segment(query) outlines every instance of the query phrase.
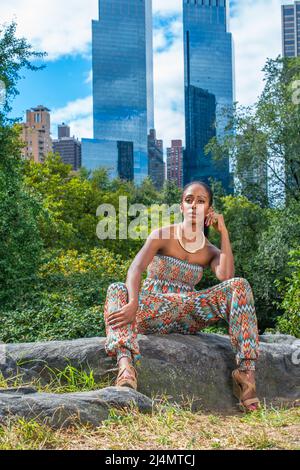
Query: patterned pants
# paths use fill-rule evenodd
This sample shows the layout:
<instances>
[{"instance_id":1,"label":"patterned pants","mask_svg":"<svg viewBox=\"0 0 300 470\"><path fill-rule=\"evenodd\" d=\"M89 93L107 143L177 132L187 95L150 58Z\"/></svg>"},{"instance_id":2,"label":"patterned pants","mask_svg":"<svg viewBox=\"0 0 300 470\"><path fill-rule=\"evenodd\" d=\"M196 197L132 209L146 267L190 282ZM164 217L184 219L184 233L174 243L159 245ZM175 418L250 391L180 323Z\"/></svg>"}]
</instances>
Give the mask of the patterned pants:
<instances>
[{"instance_id":1,"label":"patterned pants","mask_svg":"<svg viewBox=\"0 0 300 470\"><path fill-rule=\"evenodd\" d=\"M116 357L117 363L121 357L126 356L131 359L136 366L140 363L141 356L137 338L137 334L165 334L172 333L195 334L205 327L221 319L225 320L229 327L229 334L232 347L236 355L236 362L239 370L255 370L256 361L259 355L259 343L257 322L252 289L246 278L235 277L203 290L187 292L183 294L167 293L152 293L140 295L138 308L135 321L122 327L111 327L107 322L109 315L128 303L128 292L126 284L122 282L116 282L109 285L104 308L104 315L106 330L105 350L108 356ZM165 308L171 304L172 308Z\"/></svg>"}]
</instances>

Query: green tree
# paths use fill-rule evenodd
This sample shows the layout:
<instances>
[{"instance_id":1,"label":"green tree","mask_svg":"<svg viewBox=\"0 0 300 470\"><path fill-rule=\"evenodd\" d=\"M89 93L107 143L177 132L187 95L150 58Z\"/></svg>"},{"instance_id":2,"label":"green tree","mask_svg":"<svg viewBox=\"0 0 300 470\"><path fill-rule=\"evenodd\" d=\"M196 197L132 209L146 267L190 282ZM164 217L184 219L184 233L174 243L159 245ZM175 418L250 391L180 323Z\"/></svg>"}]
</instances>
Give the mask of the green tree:
<instances>
[{"instance_id":1,"label":"green tree","mask_svg":"<svg viewBox=\"0 0 300 470\"><path fill-rule=\"evenodd\" d=\"M11 110L11 100L20 93L17 88L17 84L21 77L20 72L25 69L36 71L43 69L45 65L36 66L32 64L31 59L35 60L43 57L48 54L45 52L37 52L32 50L32 47L25 38L16 38L16 24L13 20L9 25L0 26L0 79L4 84L6 88L6 97L3 108L0 112L1 119L7 121L7 115ZM15 122L17 119L9 120Z\"/></svg>"},{"instance_id":2,"label":"green tree","mask_svg":"<svg viewBox=\"0 0 300 470\"><path fill-rule=\"evenodd\" d=\"M158 200L158 194L159 194L153 183L152 179L149 176L145 178L144 179L140 185L135 187L134 197L132 199L132 203L136 203L143 204L147 206L149 206L152 204L156 204Z\"/></svg>"},{"instance_id":3,"label":"green tree","mask_svg":"<svg viewBox=\"0 0 300 470\"><path fill-rule=\"evenodd\" d=\"M20 156L22 144L20 139L21 129L16 120L8 118L8 114L11 110L11 100L18 94L17 83L20 78L20 71L24 68L37 71L39 67L31 65L30 59L43 56L44 53L34 52L25 39L19 39L15 37L16 23L12 24L0 29L0 81L5 84L6 92L3 105L0 109L0 301L3 305L13 297L15 298L21 295L34 278L39 265L42 245L38 228L37 220L41 207L37 200L29 193L24 184L22 172L22 161Z\"/></svg>"},{"instance_id":4,"label":"green tree","mask_svg":"<svg viewBox=\"0 0 300 470\"><path fill-rule=\"evenodd\" d=\"M300 204L291 200L286 208L282 209L268 209L264 210L265 215L268 220L268 224L261 233L257 251L252 261L252 269L250 278L256 293L258 301L257 305L261 313L261 324L265 327L273 326L275 319L283 313L283 309L279 305L282 300L282 294L278 287L277 283L283 282L286 277L290 277L292 272L292 268L289 264L289 251L299 249L300 243Z\"/></svg>"},{"instance_id":5,"label":"green tree","mask_svg":"<svg viewBox=\"0 0 300 470\"><path fill-rule=\"evenodd\" d=\"M37 163L32 160L27 160L24 164L25 180L27 185L43 205L44 210L39 221L40 230L44 241L45 249L77 249L81 251L89 250L97 245L96 228L97 223L96 212L98 205L103 202L103 193L96 184L88 179L83 179L79 173L73 174L70 165L64 163L58 154L49 153L43 163Z\"/></svg>"},{"instance_id":6,"label":"green tree","mask_svg":"<svg viewBox=\"0 0 300 470\"><path fill-rule=\"evenodd\" d=\"M162 191L161 191L159 199L161 203L164 203L170 205L175 204L179 204L181 200L182 189L178 187L178 186L174 181L166 180L165 180Z\"/></svg>"},{"instance_id":7,"label":"green tree","mask_svg":"<svg viewBox=\"0 0 300 470\"><path fill-rule=\"evenodd\" d=\"M288 263L292 270L291 274L282 281L276 281L276 284L282 295L282 301L280 305L285 313L277 318L276 327L279 331L285 334L290 334L300 338L300 249L296 250L290 250L289 255L290 259Z\"/></svg>"},{"instance_id":8,"label":"green tree","mask_svg":"<svg viewBox=\"0 0 300 470\"><path fill-rule=\"evenodd\" d=\"M281 305L282 295L277 283L282 281L291 274L291 268L288 262L289 250L299 248L300 218L300 204L290 202L286 209L261 208L259 204L255 204L243 196L235 197L227 196L221 199L223 205L222 210L229 231L235 262L235 276L245 277L250 283L253 290L260 330L274 326L276 318L283 314L283 309ZM210 240L219 247L219 236L212 229Z\"/></svg>"},{"instance_id":9,"label":"green tree","mask_svg":"<svg viewBox=\"0 0 300 470\"><path fill-rule=\"evenodd\" d=\"M104 191L109 190L110 186L110 181L108 172L107 168L103 167L98 168L92 171L89 171L89 179L93 185L96 189L99 189ZM83 173L83 168L81 170Z\"/></svg>"},{"instance_id":10,"label":"green tree","mask_svg":"<svg viewBox=\"0 0 300 470\"><path fill-rule=\"evenodd\" d=\"M300 58L279 58L273 59L268 59L263 69L265 85L262 93L257 102L252 106L245 107L236 105L229 121L227 129L229 131L223 139L213 138L206 147L206 153L212 152L214 159L219 160L227 153L231 156L234 163L235 176L239 179L241 193L246 195L254 202L259 203L263 208L269 204L266 195L266 179L268 174L272 182L272 193L268 195L271 205L276 205L276 201L282 196L282 192L286 192L287 200L291 198L300 201L300 105L298 101L295 87L300 80Z\"/></svg>"}]
</instances>

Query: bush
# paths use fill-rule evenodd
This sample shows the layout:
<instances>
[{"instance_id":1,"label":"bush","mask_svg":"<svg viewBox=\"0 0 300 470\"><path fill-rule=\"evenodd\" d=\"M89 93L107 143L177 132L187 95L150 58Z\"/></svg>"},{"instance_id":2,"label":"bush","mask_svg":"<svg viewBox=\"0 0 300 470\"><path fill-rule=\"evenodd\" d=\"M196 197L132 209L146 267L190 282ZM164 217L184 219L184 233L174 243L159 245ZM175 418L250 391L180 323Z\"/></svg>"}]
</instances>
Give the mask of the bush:
<instances>
[{"instance_id":1,"label":"bush","mask_svg":"<svg viewBox=\"0 0 300 470\"><path fill-rule=\"evenodd\" d=\"M281 306L284 310L284 314L276 319L276 326L279 332L292 335L300 339L300 250L293 250L289 253L292 260L288 262L289 266L295 268L290 277L285 278L286 283L275 282L283 296L283 300Z\"/></svg>"},{"instance_id":2,"label":"bush","mask_svg":"<svg viewBox=\"0 0 300 470\"><path fill-rule=\"evenodd\" d=\"M276 284L277 279L279 283L292 274L292 269L287 262L289 251L299 248L300 218L300 204L296 202L291 202L283 209L279 208L275 209L262 209L241 196L233 198L228 196L222 199L224 216L229 231L235 262L235 276L245 277L250 283L253 291L260 332L262 332L267 328L273 328L276 323L276 318L283 314L282 303L282 296Z\"/></svg>"},{"instance_id":3,"label":"bush","mask_svg":"<svg viewBox=\"0 0 300 470\"><path fill-rule=\"evenodd\" d=\"M125 281L129 263L122 260L121 256L112 255L106 249L94 249L89 254L79 255L76 250L67 251L45 262L40 269L38 280L32 287L32 289L23 296L21 301L14 302L13 298L9 308L0 312L1 325L0 340L6 342L23 342L72 339L84 337L105 336L105 328L103 314L103 308L106 297L107 288L110 283L118 281Z\"/></svg>"}]
</instances>

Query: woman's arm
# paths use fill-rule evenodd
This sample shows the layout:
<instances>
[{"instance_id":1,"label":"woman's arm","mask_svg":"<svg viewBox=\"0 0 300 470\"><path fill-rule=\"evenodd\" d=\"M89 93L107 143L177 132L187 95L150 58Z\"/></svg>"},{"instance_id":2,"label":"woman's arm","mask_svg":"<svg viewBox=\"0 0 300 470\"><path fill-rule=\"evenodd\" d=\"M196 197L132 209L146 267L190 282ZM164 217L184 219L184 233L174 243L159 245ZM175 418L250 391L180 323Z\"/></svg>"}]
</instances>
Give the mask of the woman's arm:
<instances>
[{"instance_id":1,"label":"woman's arm","mask_svg":"<svg viewBox=\"0 0 300 470\"><path fill-rule=\"evenodd\" d=\"M223 215L215 212L211 206L207 219L207 225L211 225L220 233L221 237L221 250L213 246L213 250L215 253L210 263L211 268L212 270L220 281L224 281L230 279L234 276L235 269L234 264L234 259L232 251L231 246L229 235L224 219Z\"/></svg>"},{"instance_id":2,"label":"woman's arm","mask_svg":"<svg viewBox=\"0 0 300 470\"><path fill-rule=\"evenodd\" d=\"M141 282L142 273L143 273L157 252L162 247L163 241L161 237L161 229L156 229L149 235L145 243L134 259L129 268L127 273L126 284L128 290L129 298L129 302L136 307L138 307L138 298Z\"/></svg>"},{"instance_id":3,"label":"woman's arm","mask_svg":"<svg viewBox=\"0 0 300 470\"><path fill-rule=\"evenodd\" d=\"M136 314L138 307L138 300L142 274L156 253L163 245L164 241L161 237L161 229L155 229L148 237L144 245L135 257L128 270L126 280L126 284L128 291L128 303L118 310L110 314L108 320L108 324L115 328L124 326L135 321Z\"/></svg>"},{"instance_id":4,"label":"woman's arm","mask_svg":"<svg viewBox=\"0 0 300 470\"><path fill-rule=\"evenodd\" d=\"M226 228L221 231L221 248L220 250L214 247L216 252L210 264L212 270L220 281L224 281L233 278L235 273L234 260L229 235L227 228Z\"/></svg>"}]
</instances>

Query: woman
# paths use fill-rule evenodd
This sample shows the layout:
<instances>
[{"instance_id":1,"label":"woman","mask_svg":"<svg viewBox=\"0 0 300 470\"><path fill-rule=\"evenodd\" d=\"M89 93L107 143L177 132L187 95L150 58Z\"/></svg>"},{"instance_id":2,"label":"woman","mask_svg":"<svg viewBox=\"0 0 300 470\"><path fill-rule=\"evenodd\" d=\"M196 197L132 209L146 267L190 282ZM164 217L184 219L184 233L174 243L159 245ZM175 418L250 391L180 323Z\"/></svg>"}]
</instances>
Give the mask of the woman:
<instances>
[{"instance_id":1,"label":"woman","mask_svg":"<svg viewBox=\"0 0 300 470\"><path fill-rule=\"evenodd\" d=\"M212 205L213 195L209 186L200 181L194 181L184 187L180 207L184 222L153 230L134 259L127 273L126 283L120 282L112 283L108 288L104 311L107 337L105 344L106 353L117 358L119 369L116 385L137 388L137 373L134 365L138 364L141 357L136 334L171 333L193 334L222 318L228 322L231 343L236 355L237 368L232 372L234 393L240 401L239 405L245 411L254 411L261 405L256 397L255 376L255 367L259 352L258 330L252 290L246 278L234 277L234 261L228 231L222 215L215 212ZM209 267L221 282L212 287L198 291L193 287L201 280L204 267ZM209 226L213 226L221 234L221 250L210 243L205 235ZM204 223L204 233L196 228L202 215ZM146 267L148 275L141 288L141 277ZM197 233L196 241L192 234Z\"/></svg>"}]
</instances>

